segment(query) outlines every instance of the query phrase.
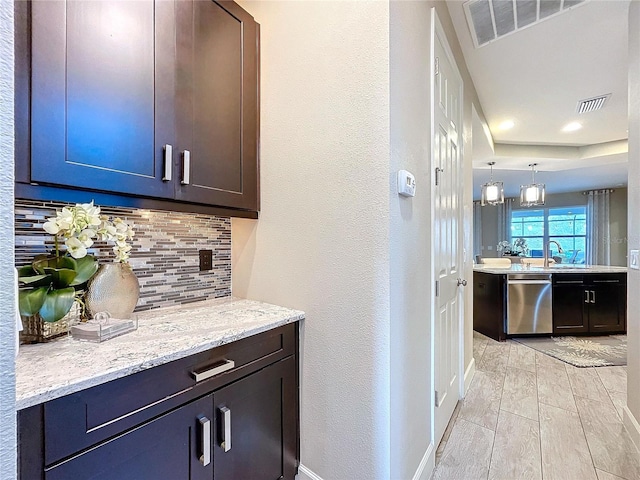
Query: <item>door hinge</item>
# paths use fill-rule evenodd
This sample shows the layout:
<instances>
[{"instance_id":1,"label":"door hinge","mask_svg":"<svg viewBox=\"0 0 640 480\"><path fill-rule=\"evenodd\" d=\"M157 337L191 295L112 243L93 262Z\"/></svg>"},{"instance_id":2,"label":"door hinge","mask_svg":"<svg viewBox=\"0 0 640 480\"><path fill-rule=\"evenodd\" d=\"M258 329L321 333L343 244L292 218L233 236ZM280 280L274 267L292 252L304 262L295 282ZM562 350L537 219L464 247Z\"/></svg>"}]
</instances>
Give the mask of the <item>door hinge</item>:
<instances>
[{"instance_id":1,"label":"door hinge","mask_svg":"<svg viewBox=\"0 0 640 480\"><path fill-rule=\"evenodd\" d=\"M439 75L439 57L436 57L435 60L435 66L434 71L435 69L435 74L436 76Z\"/></svg>"},{"instance_id":2,"label":"door hinge","mask_svg":"<svg viewBox=\"0 0 640 480\"><path fill-rule=\"evenodd\" d=\"M440 282L436 280L435 285L435 296L438 297L440 292Z\"/></svg>"}]
</instances>

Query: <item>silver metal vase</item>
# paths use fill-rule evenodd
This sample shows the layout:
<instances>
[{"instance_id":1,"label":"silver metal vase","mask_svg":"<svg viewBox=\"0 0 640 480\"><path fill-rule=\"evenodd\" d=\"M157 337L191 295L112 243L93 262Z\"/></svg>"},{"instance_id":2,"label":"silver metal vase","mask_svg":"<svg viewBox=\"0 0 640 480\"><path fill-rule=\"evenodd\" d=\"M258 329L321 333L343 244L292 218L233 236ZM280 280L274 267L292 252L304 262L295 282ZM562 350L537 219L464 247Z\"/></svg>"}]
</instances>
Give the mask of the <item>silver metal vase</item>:
<instances>
[{"instance_id":1,"label":"silver metal vase","mask_svg":"<svg viewBox=\"0 0 640 480\"><path fill-rule=\"evenodd\" d=\"M130 317L136 307L139 296L139 282L130 265L126 263L107 263L101 265L98 271L89 282L85 299L87 307L92 316L99 312L107 312L114 318L125 319Z\"/></svg>"}]
</instances>

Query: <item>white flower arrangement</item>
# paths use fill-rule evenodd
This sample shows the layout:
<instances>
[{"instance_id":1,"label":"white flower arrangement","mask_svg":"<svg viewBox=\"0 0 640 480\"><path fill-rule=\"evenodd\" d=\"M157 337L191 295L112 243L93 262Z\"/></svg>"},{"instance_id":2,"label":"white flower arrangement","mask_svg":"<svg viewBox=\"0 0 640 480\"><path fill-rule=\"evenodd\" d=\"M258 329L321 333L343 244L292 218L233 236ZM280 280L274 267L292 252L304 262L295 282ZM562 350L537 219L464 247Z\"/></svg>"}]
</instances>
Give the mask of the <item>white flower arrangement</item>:
<instances>
[{"instance_id":1,"label":"white flower arrangement","mask_svg":"<svg viewBox=\"0 0 640 480\"><path fill-rule=\"evenodd\" d=\"M521 255L527 255L529 251L529 247L525 238L518 238L514 240L513 245L507 241L502 241L498 243L497 247L497 251L502 253L506 255L514 255L512 254Z\"/></svg>"},{"instance_id":2,"label":"white flower arrangement","mask_svg":"<svg viewBox=\"0 0 640 480\"><path fill-rule=\"evenodd\" d=\"M100 208L91 202L70 207L65 207L44 223L43 227L46 232L54 236L56 255L58 257L59 241L63 241L68 253L76 260L86 256L95 239L102 241L115 241L113 251L117 261L127 264L132 246L127 242L133 239L134 233L132 227L118 217L111 220L105 215L101 215Z\"/></svg>"}]
</instances>

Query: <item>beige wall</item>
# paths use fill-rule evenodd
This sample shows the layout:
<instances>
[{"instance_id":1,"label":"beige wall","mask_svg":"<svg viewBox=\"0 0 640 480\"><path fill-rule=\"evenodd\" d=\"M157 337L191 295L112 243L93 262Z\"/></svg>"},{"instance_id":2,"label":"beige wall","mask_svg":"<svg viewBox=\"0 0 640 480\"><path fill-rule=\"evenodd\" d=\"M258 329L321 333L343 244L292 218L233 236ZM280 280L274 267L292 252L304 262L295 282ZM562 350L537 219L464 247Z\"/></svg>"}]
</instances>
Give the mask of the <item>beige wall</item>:
<instances>
[{"instance_id":1,"label":"beige wall","mask_svg":"<svg viewBox=\"0 0 640 480\"><path fill-rule=\"evenodd\" d=\"M431 399L430 371L431 367L430 333L431 329L430 309L431 277L430 273L431 209L430 127L430 40L431 2L414 2L392 1L390 5L390 87L391 109L391 157L389 166L390 194L391 352L391 471L395 479L412 479L429 446L431 437L430 403ZM416 176L417 186L416 196L410 199L398 196L395 175L399 169L409 170Z\"/></svg>"},{"instance_id":2,"label":"beige wall","mask_svg":"<svg viewBox=\"0 0 640 480\"><path fill-rule=\"evenodd\" d=\"M389 7L389 2L323 2L242 1L242 5L261 23L261 170L262 208L259 221L233 219L233 294L305 310L306 315L301 334L301 458L303 479L308 469L324 479L390 478L390 232Z\"/></svg>"},{"instance_id":3,"label":"beige wall","mask_svg":"<svg viewBox=\"0 0 640 480\"><path fill-rule=\"evenodd\" d=\"M14 262L14 217L13 213L14 165L14 125L13 98L14 92L13 59L14 32L13 17L13 0L3 0L0 4L0 164L3 168L0 177L0 233L3 249L0 278L0 316L3 320L0 324L0 397L0 479L15 479L16 469L15 379L14 355L15 351L15 310L13 266Z\"/></svg>"},{"instance_id":4,"label":"beige wall","mask_svg":"<svg viewBox=\"0 0 640 480\"><path fill-rule=\"evenodd\" d=\"M631 2L629 20L629 58L630 62L629 79L629 110L630 114L629 135L629 172L628 201L635 209L629 209L628 220L628 245L630 249L640 249L640 213L637 208L640 203L640 2ZM629 268L628 279L628 301L627 316L628 338L628 363L627 370L628 382L627 409L625 413L625 424L635 440L636 444L640 449L640 428L637 424L640 420L640 296L636 293L640 292L640 271Z\"/></svg>"}]
</instances>

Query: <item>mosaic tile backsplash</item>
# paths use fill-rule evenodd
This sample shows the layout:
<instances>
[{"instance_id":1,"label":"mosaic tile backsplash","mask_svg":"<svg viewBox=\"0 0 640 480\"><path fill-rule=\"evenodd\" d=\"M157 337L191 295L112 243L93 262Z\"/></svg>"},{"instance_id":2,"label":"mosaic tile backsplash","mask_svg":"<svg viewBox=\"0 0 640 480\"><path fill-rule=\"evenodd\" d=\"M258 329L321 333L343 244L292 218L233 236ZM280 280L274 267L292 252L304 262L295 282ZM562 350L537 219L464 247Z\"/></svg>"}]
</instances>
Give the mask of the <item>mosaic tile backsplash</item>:
<instances>
[{"instance_id":1,"label":"mosaic tile backsplash","mask_svg":"<svg viewBox=\"0 0 640 480\"><path fill-rule=\"evenodd\" d=\"M101 213L113 217L121 217L134 228L135 234L132 245L130 263L140 283L140 297L136 311L144 310L194 302L231 295L231 226L229 218L198 214L124 208L101 207ZM22 200L18 199L15 204L16 264L20 266L30 263L34 256L53 250L53 238L41 228L46 218L55 216L56 211L67 205L63 203ZM112 242L97 242L89 251L103 262L113 262ZM199 272L199 253L201 249L213 250L213 270Z\"/></svg>"}]
</instances>

